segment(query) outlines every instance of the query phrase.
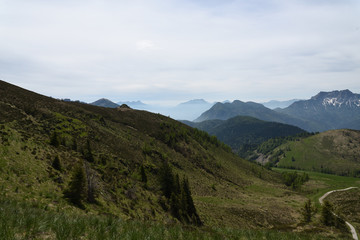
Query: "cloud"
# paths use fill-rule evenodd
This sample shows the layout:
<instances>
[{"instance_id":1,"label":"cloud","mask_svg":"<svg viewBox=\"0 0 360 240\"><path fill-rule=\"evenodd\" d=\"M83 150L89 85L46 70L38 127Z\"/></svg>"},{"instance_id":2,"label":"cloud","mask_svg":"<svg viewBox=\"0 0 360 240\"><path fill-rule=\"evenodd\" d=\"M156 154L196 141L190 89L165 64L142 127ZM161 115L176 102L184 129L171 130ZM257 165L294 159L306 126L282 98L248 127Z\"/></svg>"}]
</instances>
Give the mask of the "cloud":
<instances>
[{"instance_id":1,"label":"cloud","mask_svg":"<svg viewBox=\"0 0 360 240\"><path fill-rule=\"evenodd\" d=\"M57 97L69 97L87 101L97 97L140 99L176 100L181 101L193 98L211 98L208 100L239 99L248 100L310 97L318 91L330 87L342 89L348 88L355 92L360 92L358 81L360 61L360 21L359 2L354 0L340 1L311 1L259 0L253 1L237 0L215 1L191 0L147 1L143 0L123 1L106 0L52 1L35 0L30 2L22 0L10 1L0 0L0 78Z\"/></svg>"},{"instance_id":2,"label":"cloud","mask_svg":"<svg viewBox=\"0 0 360 240\"><path fill-rule=\"evenodd\" d=\"M148 40L141 40L136 42L136 48L141 51L143 51L155 49L155 45L152 41Z\"/></svg>"}]
</instances>

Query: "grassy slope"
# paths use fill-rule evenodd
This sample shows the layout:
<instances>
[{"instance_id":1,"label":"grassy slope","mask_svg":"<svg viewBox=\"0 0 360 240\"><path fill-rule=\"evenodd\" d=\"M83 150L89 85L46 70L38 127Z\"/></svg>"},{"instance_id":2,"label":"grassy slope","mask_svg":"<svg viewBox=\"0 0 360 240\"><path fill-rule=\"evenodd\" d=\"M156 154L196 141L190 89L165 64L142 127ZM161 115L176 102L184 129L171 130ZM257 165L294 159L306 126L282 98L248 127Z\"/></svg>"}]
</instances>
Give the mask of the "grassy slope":
<instances>
[{"instance_id":1,"label":"grassy slope","mask_svg":"<svg viewBox=\"0 0 360 240\"><path fill-rule=\"evenodd\" d=\"M42 209L35 205L31 205L7 200L4 201L0 200L0 237L2 240L25 239L56 239L60 240L77 239L99 239L103 240L108 239L152 239L156 240L163 239L187 239L208 240L212 239L216 240L229 239L248 240L255 239L282 240L318 240L329 239L328 237L315 234L306 234L287 232L282 232L271 230L255 230L220 228L194 228L186 226L177 225L167 226L154 222L126 221L110 216L101 216L58 212L47 209Z\"/></svg>"},{"instance_id":2,"label":"grassy slope","mask_svg":"<svg viewBox=\"0 0 360 240\"><path fill-rule=\"evenodd\" d=\"M340 175L356 175L360 170L360 160L358 156L360 155L360 132L353 130L332 130L315 135L301 140L289 142L279 147L275 152L280 149L285 150L285 157L281 154L278 166L280 167L293 168L333 173Z\"/></svg>"},{"instance_id":3,"label":"grassy slope","mask_svg":"<svg viewBox=\"0 0 360 240\"><path fill-rule=\"evenodd\" d=\"M312 200L318 205L318 199L324 194L329 191L339 189L343 189L349 187L360 187L360 180L359 178L340 176L335 175L316 172L309 171L295 170L286 169L278 168L273 168L273 171L280 172L278 173L284 172L295 171L299 173L306 172L309 176L310 180L303 185L301 189L302 193L306 196Z\"/></svg>"},{"instance_id":4,"label":"grassy slope","mask_svg":"<svg viewBox=\"0 0 360 240\"><path fill-rule=\"evenodd\" d=\"M344 189L350 187L356 187L360 188L360 179L358 178L348 177L322 173L309 171L295 170L284 169L278 168L273 168L273 170L280 173L284 172L295 171L299 173L306 172L309 176L310 180L304 184L301 188L302 194L312 200L319 210L320 208L319 198L329 191L339 189ZM332 203L335 207L335 211L339 214L345 219L353 224L359 234L360 228L360 206L359 202L360 194L360 189L354 189L349 191L343 192L336 192L329 195L326 199ZM323 226L319 225L320 217L320 211L315 215L314 225L320 228L323 228ZM350 235L346 236L350 239ZM305 228L310 226L305 226L303 232ZM328 229L327 231L332 231Z\"/></svg>"},{"instance_id":5,"label":"grassy slope","mask_svg":"<svg viewBox=\"0 0 360 240\"><path fill-rule=\"evenodd\" d=\"M0 188L4 197L21 201L34 202L41 207L68 212L76 212L80 210L68 204L62 193L70 181L72 169L84 159L83 152L87 150L87 141L91 145L94 162L85 161L86 169L96 188L96 204L85 203L86 211L95 214L111 214L126 219L152 220L168 223L175 222L168 211L164 210L158 178L160 167L163 161L169 161L175 171L181 176L186 175L189 179L195 203L201 218L206 226L220 226L249 228L260 227L264 228L290 226L296 223L300 217L297 210L305 198L288 190L280 182L278 175L239 158L232 154L215 139L161 115L127 109L107 109L79 103L64 102L41 96L1 82L0 95L0 128L1 132L0 145ZM49 140L53 132L57 132L62 143L58 148L50 145ZM61 159L64 171L58 171L51 167L52 162L56 155ZM149 178L146 185L140 181L140 169L143 165ZM75 140L78 145L74 148L73 144Z\"/></svg>"},{"instance_id":6,"label":"grassy slope","mask_svg":"<svg viewBox=\"0 0 360 240\"><path fill-rule=\"evenodd\" d=\"M360 190L358 189L354 189L344 192L336 192L330 195L325 199L332 203L335 208L335 211L339 211L345 219L355 226L354 227L357 229L357 234L359 234L360 226Z\"/></svg>"}]
</instances>

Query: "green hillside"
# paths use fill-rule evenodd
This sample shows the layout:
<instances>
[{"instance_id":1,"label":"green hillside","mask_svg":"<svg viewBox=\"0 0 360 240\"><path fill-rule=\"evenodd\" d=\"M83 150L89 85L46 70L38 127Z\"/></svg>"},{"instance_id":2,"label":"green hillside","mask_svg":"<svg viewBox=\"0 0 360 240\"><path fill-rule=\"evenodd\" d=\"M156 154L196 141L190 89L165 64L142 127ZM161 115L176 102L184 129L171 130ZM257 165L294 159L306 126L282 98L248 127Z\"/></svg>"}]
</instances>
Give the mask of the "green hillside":
<instances>
[{"instance_id":1,"label":"green hillside","mask_svg":"<svg viewBox=\"0 0 360 240\"><path fill-rule=\"evenodd\" d=\"M167 223L185 220L180 218L175 218L171 208L171 202L163 194L160 177L163 165L168 163L174 174L179 174L179 181L186 177L189 181L196 208L201 220L205 225L243 227L273 227L294 224L298 215L294 206L284 202L279 196L289 194L287 189L281 182L279 175L237 157L215 138L205 133L160 115L126 108L109 109L73 102L65 102L42 96L8 84L1 81L0 94L0 129L1 133L0 156L1 173L0 178L2 193L6 198L37 202L49 208L71 209L76 208L63 196L74 180L74 175L79 167L85 171L87 183L87 191L82 198L82 208L89 212L115 215L125 219L154 220ZM292 192L288 197L299 204L303 198ZM278 204L282 206L280 210L290 213L284 216L279 210ZM58 157L61 167L54 164ZM261 208L267 208L266 214ZM146 176L146 182L143 177L144 172ZM253 194L259 198L253 199Z\"/></svg>"},{"instance_id":2,"label":"green hillside","mask_svg":"<svg viewBox=\"0 0 360 240\"><path fill-rule=\"evenodd\" d=\"M206 239L262 238L275 239L322 239L322 237L298 234L301 219L300 209L307 198L283 184L282 175L242 159L232 153L228 147L206 133L160 115L123 107L114 109L98 107L77 102L67 102L40 95L0 81L0 239L116 239L120 236L126 239L142 238L146 235L153 239L171 239L175 238ZM326 237L328 228L316 227L314 231ZM343 233L331 231L334 238Z\"/></svg>"},{"instance_id":3,"label":"green hillside","mask_svg":"<svg viewBox=\"0 0 360 240\"><path fill-rule=\"evenodd\" d=\"M234 152L245 158L251 158L254 154L254 150L262 143L273 138L279 138L293 136L301 134L307 134L305 131L297 127L281 123L263 121L252 117L244 116L238 116L225 120L209 120L201 122L184 122L191 126L207 132L211 135L215 136L220 140L230 146Z\"/></svg>"},{"instance_id":4,"label":"green hillside","mask_svg":"<svg viewBox=\"0 0 360 240\"><path fill-rule=\"evenodd\" d=\"M360 131L343 129L344 130L333 130L321 133L295 141L290 141L282 145L273 151L271 155L272 161L276 163L279 167L288 168L301 169L347 176L360 176Z\"/></svg>"}]
</instances>

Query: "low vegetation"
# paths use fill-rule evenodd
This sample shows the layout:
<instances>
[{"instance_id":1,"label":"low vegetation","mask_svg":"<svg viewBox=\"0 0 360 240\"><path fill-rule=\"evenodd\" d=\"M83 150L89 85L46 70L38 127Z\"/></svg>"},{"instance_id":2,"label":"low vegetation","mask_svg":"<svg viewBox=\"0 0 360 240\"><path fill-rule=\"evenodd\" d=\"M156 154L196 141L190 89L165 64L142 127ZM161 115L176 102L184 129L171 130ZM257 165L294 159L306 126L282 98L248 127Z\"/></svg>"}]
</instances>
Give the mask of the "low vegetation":
<instances>
[{"instance_id":1,"label":"low vegetation","mask_svg":"<svg viewBox=\"0 0 360 240\"><path fill-rule=\"evenodd\" d=\"M330 238L315 234L303 234L271 230L239 230L227 228L193 228L180 225L165 225L153 222L148 222L123 220L114 216L92 215L82 213L57 211L39 207L35 201L31 204L11 201L0 198L0 238L3 240L26 239L54 239L58 240L95 239L108 240L119 239L179 239L212 239L216 240L225 239L255 239L282 240L321 240Z\"/></svg>"},{"instance_id":2,"label":"low vegetation","mask_svg":"<svg viewBox=\"0 0 360 240\"><path fill-rule=\"evenodd\" d=\"M160 115L126 108L108 109L75 102L66 102L49 98L0 82L0 232L0 239L118 239L152 238L157 239L262 239L323 239L312 233L328 237L329 227L320 225L315 228L305 229L298 225L302 218L300 211L309 194L314 194L312 175L309 173L309 181L304 181L303 174L287 174L291 180L289 187L284 184L282 174L242 159L232 153L230 148L222 143L215 137ZM342 233L333 231L329 236L340 237ZM300 234L311 231L311 235Z\"/></svg>"},{"instance_id":3,"label":"low vegetation","mask_svg":"<svg viewBox=\"0 0 360 240\"><path fill-rule=\"evenodd\" d=\"M283 168L307 170L344 176L360 177L360 131L343 129L345 130L334 130L321 133L311 136L286 142L268 154L268 157L273 165Z\"/></svg>"}]
</instances>

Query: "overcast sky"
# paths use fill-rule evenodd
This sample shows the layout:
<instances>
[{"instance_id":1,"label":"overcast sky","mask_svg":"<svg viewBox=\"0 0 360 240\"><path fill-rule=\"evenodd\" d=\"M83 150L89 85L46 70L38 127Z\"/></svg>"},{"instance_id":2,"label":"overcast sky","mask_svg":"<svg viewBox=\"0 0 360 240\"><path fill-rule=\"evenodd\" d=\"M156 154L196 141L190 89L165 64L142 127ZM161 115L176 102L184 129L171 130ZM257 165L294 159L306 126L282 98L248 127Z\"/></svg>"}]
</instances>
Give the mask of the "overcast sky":
<instances>
[{"instance_id":1,"label":"overcast sky","mask_svg":"<svg viewBox=\"0 0 360 240\"><path fill-rule=\"evenodd\" d=\"M91 102L103 97L113 101L140 100L149 103L153 102L174 103L200 98L210 101L238 100L249 101L283 100L295 98L309 98L321 91L349 89L360 94L360 0L50 0L0 0L0 79L48 96L76 99Z\"/></svg>"}]
</instances>

